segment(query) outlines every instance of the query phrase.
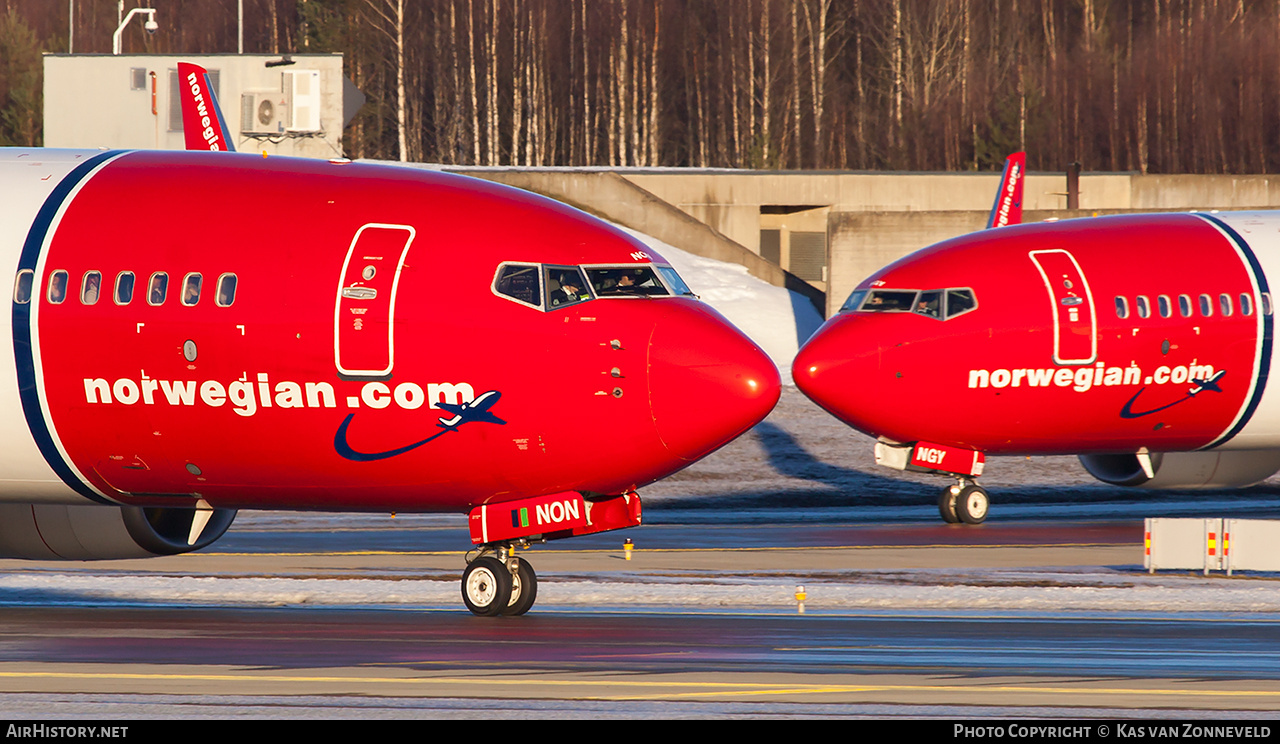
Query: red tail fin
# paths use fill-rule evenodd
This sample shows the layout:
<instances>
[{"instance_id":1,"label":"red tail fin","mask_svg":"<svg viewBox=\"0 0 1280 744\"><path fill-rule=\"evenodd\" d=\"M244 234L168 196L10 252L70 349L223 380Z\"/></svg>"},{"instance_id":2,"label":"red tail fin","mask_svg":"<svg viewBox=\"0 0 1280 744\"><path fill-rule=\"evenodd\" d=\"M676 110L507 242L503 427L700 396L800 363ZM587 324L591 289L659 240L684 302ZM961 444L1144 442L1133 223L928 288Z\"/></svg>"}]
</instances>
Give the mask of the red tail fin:
<instances>
[{"instance_id":1,"label":"red tail fin","mask_svg":"<svg viewBox=\"0 0 1280 744\"><path fill-rule=\"evenodd\" d=\"M178 66L179 85L186 150L219 151L235 151L206 70L195 64L180 62Z\"/></svg>"},{"instance_id":2,"label":"red tail fin","mask_svg":"<svg viewBox=\"0 0 1280 744\"><path fill-rule=\"evenodd\" d=\"M1025 173L1025 152L1017 152L1008 156L992 210L986 228L1021 224L1023 193L1023 184Z\"/></svg>"}]
</instances>

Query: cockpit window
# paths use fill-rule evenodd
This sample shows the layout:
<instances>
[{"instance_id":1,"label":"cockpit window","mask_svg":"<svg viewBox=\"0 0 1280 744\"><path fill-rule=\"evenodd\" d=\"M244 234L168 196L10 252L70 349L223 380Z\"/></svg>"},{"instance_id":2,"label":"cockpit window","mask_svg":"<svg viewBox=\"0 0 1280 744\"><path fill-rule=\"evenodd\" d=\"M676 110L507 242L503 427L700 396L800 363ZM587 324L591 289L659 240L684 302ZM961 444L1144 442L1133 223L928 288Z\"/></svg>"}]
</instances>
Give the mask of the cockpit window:
<instances>
[{"instance_id":1,"label":"cockpit window","mask_svg":"<svg viewBox=\"0 0 1280 744\"><path fill-rule=\"evenodd\" d=\"M547 297L547 306L552 309L592 299L590 292L579 268L575 267L565 267L549 266L545 268Z\"/></svg>"},{"instance_id":2,"label":"cockpit window","mask_svg":"<svg viewBox=\"0 0 1280 744\"><path fill-rule=\"evenodd\" d=\"M940 290L929 291L921 292L916 303L915 312L929 317L938 318L942 317L943 292Z\"/></svg>"},{"instance_id":3,"label":"cockpit window","mask_svg":"<svg viewBox=\"0 0 1280 744\"><path fill-rule=\"evenodd\" d=\"M948 319L970 311L976 308L977 304L974 293L971 289L948 289L946 293L947 295L946 318Z\"/></svg>"},{"instance_id":4,"label":"cockpit window","mask_svg":"<svg viewBox=\"0 0 1280 744\"><path fill-rule=\"evenodd\" d=\"M913 290L873 290L860 309L864 312L911 312L915 306L915 299L919 293Z\"/></svg>"},{"instance_id":5,"label":"cockpit window","mask_svg":"<svg viewBox=\"0 0 1280 744\"><path fill-rule=\"evenodd\" d=\"M494 294L543 310L553 310L601 297L696 296L672 267L655 265L579 266L547 265L504 262L498 266L492 287Z\"/></svg>"},{"instance_id":6,"label":"cockpit window","mask_svg":"<svg viewBox=\"0 0 1280 744\"><path fill-rule=\"evenodd\" d=\"M966 288L951 288L925 291L888 289L880 290L855 290L841 308L840 312L910 312L941 320L945 320L974 310L978 306L973 290Z\"/></svg>"},{"instance_id":7,"label":"cockpit window","mask_svg":"<svg viewBox=\"0 0 1280 744\"><path fill-rule=\"evenodd\" d=\"M858 310L869 290L854 290L840 309L840 313Z\"/></svg>"},{"instance_id":8,"label":"cockpit window","mask_svg":"<svg viewBox=\"0 0 1280 744\"><path fill-rule=\"evenodd\" d=\"M674 294L684 296L696 296L679 275L674 268L667 266L656 266L657 270L667 285Z\"/></svg>"},{"instance_id":9,"label":"cockpit window","mask_svg":"<svg viewBox=\"0 0 1280 744\"><path fill-rule=\"evenodd\" d=\"M540 283L541 269L540 265L518 264L503 264L499 269L494 285L495 291L499 294L536 307L541 307L541 287Z\"/></svg>"},{"instance_id":10,"label":"cockpit window","mask_svg":"<svg viewBox=\"0 0 1280 744\"><path fill-rule=\"evenodd\" d=\"M670 294L659 278L653 266L626 266L624 267L594 267L587 270L591 284L597 295L602 297L617 296L665 296ZM685 291L680 293L691 294L680 280L680 285Z\"/></svg>"}]
</instances>

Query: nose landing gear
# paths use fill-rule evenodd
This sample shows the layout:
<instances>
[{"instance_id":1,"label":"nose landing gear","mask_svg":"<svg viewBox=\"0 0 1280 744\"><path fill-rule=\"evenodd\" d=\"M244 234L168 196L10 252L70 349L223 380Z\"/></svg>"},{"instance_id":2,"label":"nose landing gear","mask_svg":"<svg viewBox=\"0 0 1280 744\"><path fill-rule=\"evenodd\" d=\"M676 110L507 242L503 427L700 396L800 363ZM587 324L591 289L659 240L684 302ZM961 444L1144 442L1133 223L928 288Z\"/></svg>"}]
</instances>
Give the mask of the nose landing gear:
<instances>
[{"instance_id":1,"label":"nose landing gear","mask_svg":"<svg viewBox=\"0 0 1280 744\"><path fill-rule=\"evenodd\" d=\"M938 505L941 518L948 523L980 524L985 521L989 507L988 493L972 479L982 475L985 459L982 452L959 447L921 441L913 444L900 444L879 440L875 446L875 460L877 464L900 470L941 474L956 478L958 483L946 489L939 495Z\"/></svg>"},{"instance_id":2,"label":"nose landing gear","mask_svg":"<svg viewBox=\"0 0 1280 744\"><path fill-rule=\"evenodd\" d=\"M479 616L517 616L528 612L536 600L538 578L530 564L514 554L515 547L525 548L531 544L637 526L641 523L641 504L637 493L631 491L613 496L568 491L552 494L477 506L470 511L468 519L472 542L478 552L468 555L468 564L462 579L462 598L470 611Z\"/></svg>"}]
</instances>

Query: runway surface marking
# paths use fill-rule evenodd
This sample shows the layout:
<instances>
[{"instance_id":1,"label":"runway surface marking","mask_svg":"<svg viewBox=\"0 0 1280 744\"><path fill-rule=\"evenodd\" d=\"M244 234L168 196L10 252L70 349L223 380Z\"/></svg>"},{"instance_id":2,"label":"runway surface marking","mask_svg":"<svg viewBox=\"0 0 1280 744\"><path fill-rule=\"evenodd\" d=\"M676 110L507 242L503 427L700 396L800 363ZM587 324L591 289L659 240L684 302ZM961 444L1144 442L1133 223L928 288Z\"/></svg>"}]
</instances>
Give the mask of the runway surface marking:
<instances>
[{"instance_id":1,"label":"runway surface marking","mask_svg":"<svg viewBox=\"0 0 1280 744\"><path fill-rule=\"evenodd\" d=\"M917 544L892 544L833 546L804 546L685 548L636 548L633 553L720 553L743 552L788 552L905 549L948 549L1037 548L1092 548L1133 547L1126 544L1110 543L1064 543ZM236 552L228 552L211 549L184 555L191 558L215 556L226 557L339 557L362 556L464 556L472 551L376 551L370 550L360 551ZM539 556L562 555L613 555L620 552L620 548L608 549L548 550L541 549L521 551L521 554Z\"/></svg>"},{"instance_id":2,"label":"runway surface marking","mask_svg":"<svg viewBox=\"0 0 1280 744\"><path fill-rule=\"evenodd\" d=\"M1280 703L1280 690L1186 688L1102 687L1022 684L1018 685L1000 684L976 687L941 684L781 684L702 681L697 682L614 680L595 678L580 680L546 678L522 679L507 677L420 677L256 674L250 673L200 673L196 674L108 672L0 671L0 679L108 681L354 684L369 685L529 687L597 690L604 688L667 691L656 694L574 694L579 699L614 701L635 701L656 699L708 699L747 695L758 698L762 696L897 693L956 693L989 695L993 693L1006 693L1015 695L1201 697L1248 699L1268 698Z\"/></svg>"}]
</instances>

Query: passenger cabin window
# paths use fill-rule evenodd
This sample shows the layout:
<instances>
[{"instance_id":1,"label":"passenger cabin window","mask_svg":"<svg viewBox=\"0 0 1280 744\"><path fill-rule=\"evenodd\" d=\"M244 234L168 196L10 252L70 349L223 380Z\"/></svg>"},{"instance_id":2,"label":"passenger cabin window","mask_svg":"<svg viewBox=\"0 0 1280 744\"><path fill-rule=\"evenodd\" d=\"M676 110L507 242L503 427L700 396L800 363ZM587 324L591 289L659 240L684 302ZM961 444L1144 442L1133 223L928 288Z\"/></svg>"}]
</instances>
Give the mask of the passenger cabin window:
<instances>
[{"instance_id":1,"label":"passenger cabin window","mask_svg":"<svg viewBox=\"0 0 1280 744\"><path fill-rule=\"evenodd\" d=\"M216 301L216 305L220 307L227 307L234 303L237 283L237 278L235 274L229 273L225 273L219 277L217 286L218 294Z\"/></svg>"},{"instance_id":2,"label":"passenger cabin window","mask_svg":"<svg viewBox=\"0 0 1280 744\"><path fill-rule=\"evenodd\" d=\"M603 297L616 296L665 296L670 294L659 278L653 266L624 266L626 267L588 268L587 272L591 285L597 296ZM680 282L686 293L690 294L684 284Z\"/></svg>"},{"instance_id":3,"label":"passenger cabin window","mask_svg":"<svg viewBox=\"0 0 1280 744\"><path fill-rule=\"evenodd\" d=\"M1272 315L1272 307L1271 298L1269 293L1264 292L1260 294L1261 301L1262 313L1266 316Z\"/></svg>"},{"instance_id":4,"label":"passenger cabin window","mask_svg":"<svg viewBox=\"0 0 1280 744\"><path fill-rule=\"evenodd\" d=\"M1144 319L1150 317L1150 308L1149 299L1145 296L1139 295L1136 299L1136 305L1138 317Z\"/></svg>"},{"instance_id":5,"label":"passenger cabin window","mask_svg":"<svg viewBox=\"0 0 1280 744\"><path fill-rule=\"evenodd\" d=\"M547 266L545 270L547 298L547 307L552 309L586 301L592 298L580 269L573 267Z\"/></svg>"},{"instance_id":6,"label":"passenger cabin window","mask_svg":"<svg viewBox=\"0 0 1280 744\"><path fill-rule=\"evenodd\" d=\"M540 281L541 269L540 265L516 264L503 264L499 268L494 284L494 291L501 295L535 307L540 307L542 294Z\"/></svg>"},{"instance_id":7,"label":"passenger cabin window","mask_svg":"<svg viewBox=\"0 0 1280 744\"><path fill-rule=\"evenodd\" d=\"M1129 314L1129 310L1127 298L1120 296L1115 296L1115 306L1116 316L1121 319L1127 318Z\"/></svg>"},{"instance_id":8,"label":"passenger cabin window","mask_svg":"<svg viewBox=\"0 0 1280 744\"><path fill-rule=\"evenodd\" d=\"M1202 293L1199 297L1200 312L1203 317L1211 317L1213 314L1213 308L1211 296Z\"/></svg>"},{"instance_id":9,"label":"passenger cabin window","mask_svg":"<svg viewBox=\"0 0 1280 744\"><path fill-rule=\"evenodd\" d=\"M1182 318L1189 318L1193 313L1193 305L1191 297L1185 294L1181 294L1179 297L1179 311Z\"/></svg>"},{"instance_id":10,"label":"passenger cabin window","mask_svg":"<svg viewBox=\"0 0 1280 744\"><path fill-rule=\"evenodd\" d=\"M1234 310L1232 300L1230 295L1224 293L1219 295L1219 308L1223 317L1230 317L1233 313Z\"/></svg>"},{"instance_id":11,"label":"passenger cabin window","mask_svg":"<svg viewBox=\"0 0 1280 744\"><path fill-rule=\"evenodd\" d=\"M1157 299L1159 313L1162 318L1169 318L1172 314L1172 306L1171 299L1165 295L1160 295Z\"/></svg>"},{"instance_id":12,"label":"passenger cabin window","mask_svg":"<svg viewBox=\"0 0 1280 744\"><path fill-rule=\"evenodd\" d=\"M16 277L14 295L14 302L18 304L28 304L31 300L33 280L33 270L27 269L19 272Z\"/></svg>"},{"instance_id":13,"label":"passenger cabin window","mask_svg":"<svg viewBox=\"0 0 1280 744\"><path fill-rule=\"evenodd\" d=\"M135 275L131 272L126 271L118 273L115 284L114 300L117 305L126 305L130 303L133 296L135 280Z\"/></svg>"},{"instance_id":14,"label":"passenger cabin window","mask_svg":"<svg viewBox=\"0 0 1280 744\"><path fill-rule=\"evenodd\" d=\"M167 293L167 273L163 272L157 272L152 274L149 283L147 300L150 305L157 306L164 303Z\"/></svg>"},{"instance_id":15,"label":"passenger cabin window","mask_svg":"<svg viewBox=\"0 0 1280 744\"><path fill-rule=\"evenodd\" d=\"M1251 295L1244 293L1239 294L1240 310L1241 314L1245 316L1251 316L1253 313L1253 307Z\"/></svg>"},{"instance_id":16,"label":"passenger cabin window","mask_svg":"<svg viewBox=\"0 0 1280 744\"><path fill-rule=\"evenodd\" d=\"M200 298L202 279L202 275L198 273L189 273L184 279L184 286L182 300L183 306L192 306L196 305Z\"/></svg>"},{"instance_id":17,"label":"passenger cabin window","mask_svg":"<svg viewBox=\"0 0 1280 744\"><path fill-rule=\"evenodd\" d=\"M89 271L84 276L82 281L81 302L85 305L94 305L98 302L100 294L101 278L101 273L98 271Z\"/></svg>"},{"instance_id":18,"label":"passenger cabin window","mask_svg":"<svg viewBox=\"0 0 1280 744\"><path fill-rule=\"evenodd\" d=\"M65 301L67 292L68 274L65 270L58 270L53 273L50 279L47 296L48 301L52 304L60 304Z\"/></svg>"}]
</instances>

